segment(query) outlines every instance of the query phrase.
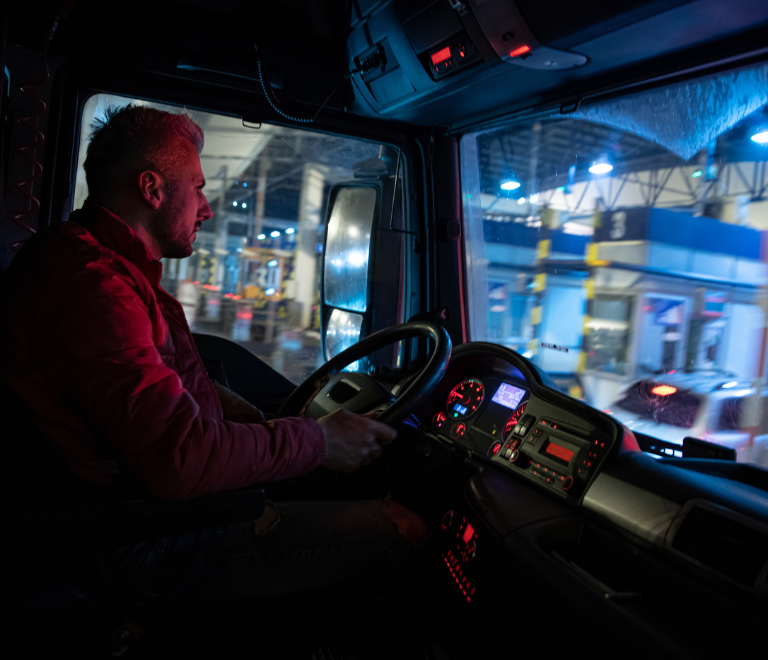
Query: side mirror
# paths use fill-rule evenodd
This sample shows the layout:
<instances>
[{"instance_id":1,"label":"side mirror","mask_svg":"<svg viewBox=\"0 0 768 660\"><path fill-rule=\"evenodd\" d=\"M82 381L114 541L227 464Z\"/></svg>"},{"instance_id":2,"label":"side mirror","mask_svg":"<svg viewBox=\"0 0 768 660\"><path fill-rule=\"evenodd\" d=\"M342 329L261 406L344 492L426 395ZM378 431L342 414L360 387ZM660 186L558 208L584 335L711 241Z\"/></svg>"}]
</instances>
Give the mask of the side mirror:
<instances>
[{"instance_id":1,"label":"side mirror","mask_svg":"<svg viewBox=\"0 0 768 660\"><path fill-rule=\"evenodd\" d=\"M323 354L326 361L358 342L370 309L370 279L369 274L374 221L378 218L381 195L380 186L361 182L335 186L330 190L321 289L322 327L322 342Z\"/></svg>"}]
</instances>

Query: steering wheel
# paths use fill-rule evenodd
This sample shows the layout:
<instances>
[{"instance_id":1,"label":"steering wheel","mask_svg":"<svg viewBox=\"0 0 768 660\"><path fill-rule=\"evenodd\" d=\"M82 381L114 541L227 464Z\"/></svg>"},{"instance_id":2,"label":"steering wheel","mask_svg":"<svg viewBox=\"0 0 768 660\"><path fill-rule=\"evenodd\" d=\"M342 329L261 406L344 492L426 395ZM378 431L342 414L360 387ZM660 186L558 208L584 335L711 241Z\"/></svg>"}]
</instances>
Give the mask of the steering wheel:
<instances>
[{"instance_id":1,"label":"steering wheel","mask_svg":"<svg viewBox=\"0 0 768 660\"><path fill-rule=\"evenodd\" d=\"M376 409L380 411L377 420L392 425L402 420L424 401L440 380L447 366L451 353L451 340L445 329L435 323L419 321L403 324L382 330L370 335L331 359L305 380L288 398L278 412L278 417L305 416L316 419L343 407L352 412L361 413ZM399 341L423 336L432 340L433 347L427 364L396 396L371 377L363 373L341 372L344 367L378 350Z\"/></svg>"}]
</instances>

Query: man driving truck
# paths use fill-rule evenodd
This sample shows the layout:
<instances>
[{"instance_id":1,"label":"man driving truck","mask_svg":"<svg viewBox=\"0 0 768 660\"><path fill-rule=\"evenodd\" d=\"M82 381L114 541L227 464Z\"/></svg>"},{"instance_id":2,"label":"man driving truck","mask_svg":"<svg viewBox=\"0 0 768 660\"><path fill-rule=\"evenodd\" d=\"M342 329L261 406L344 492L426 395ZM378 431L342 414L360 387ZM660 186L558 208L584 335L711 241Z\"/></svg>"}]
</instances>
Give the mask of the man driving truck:
<instances>
[{"instance_id":1,"label":"man driving truck","mask_svg":"<svg viewBox=\"0 0 768 660\"><path fill-rule=\"evenodd\" d=\"M144 106L112 108L94 129L84 165L90 197L70 218L33 236L0 279L2 309L0 373L22 408L80 480L108 489L127 485L158 499L177 500L305 475L320 466L346 472L370 463L396 435L395 430L369 417L341 410L320 419L288 418L265 421L259 410L231 391L211 381L202 364L179 302L160 288L161 257L189 257L198 229L214 215L203 191L205 183L200 162L204 134L190 117ZM261 519L123 548L109 558L120 582L135 595L154 604L215 604L350 583L366 586L383 585L402 574L411 546L425 536L422 520L397 503L381 500L364 502L291 502L268 504Z\"/></svg>"}]
</instances>

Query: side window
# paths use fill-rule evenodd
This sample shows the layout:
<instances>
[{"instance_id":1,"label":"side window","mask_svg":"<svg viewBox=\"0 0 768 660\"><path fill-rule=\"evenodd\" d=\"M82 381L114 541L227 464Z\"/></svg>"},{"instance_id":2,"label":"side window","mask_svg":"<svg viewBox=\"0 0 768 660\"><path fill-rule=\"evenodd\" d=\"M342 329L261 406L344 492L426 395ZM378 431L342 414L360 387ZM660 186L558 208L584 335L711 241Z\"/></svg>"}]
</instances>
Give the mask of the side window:
<instances>
[{"instance_id":1,"label":"side window","mask_svg":"<svg viewBox=\"0 0 768 660\"><path fill-rule=\"evenodd\" d=\"M181 260L164 258L162 287L181 301L192 332L217 335L239 342L295 383L300 383L325 361L321 351L321 274L328 195L332 185L353 180L357 164L378 160L381 144L267 124L247 127L241 119L196 110L189 113L206 133L201 162L206 181L205 193L215 215L200 228L192 256ZM102 116L108 107L130 103L147 105L178 113L181 108L100 93L87 100L82 118L74 208L79 208L88 195L83 168L91 123ZM334 247L334 259L343 266L339 273L356 293L366 273L371 230ZM334 318L329 329L341 337L341 346L356 342L361 330L355 318Z\"/></svg>"}]
</instances>

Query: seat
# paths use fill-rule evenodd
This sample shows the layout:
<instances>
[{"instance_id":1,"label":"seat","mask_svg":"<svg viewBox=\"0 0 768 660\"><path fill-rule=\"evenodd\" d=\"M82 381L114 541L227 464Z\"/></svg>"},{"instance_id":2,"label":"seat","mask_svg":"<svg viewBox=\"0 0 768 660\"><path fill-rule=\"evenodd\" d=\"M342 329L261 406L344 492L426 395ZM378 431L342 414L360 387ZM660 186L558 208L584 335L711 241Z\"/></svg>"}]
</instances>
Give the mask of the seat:
<instances>
[{"instance_id":1,"label":"seat","mask_svg":"<svg viewBox=\"0 0 768 660\"><path fill-rule=\"evenodd\" d=\"M136 608L122 597L105 570L103 558L123 545L155 540L172 535L254 519L262 515L266 500L263 489L257 487L171 502L153 500L132 489L118 490L92 487L78 483L62 460L38 432L18 414L12 393L5 390L0 395L0 418L3 424L4 482L9 514L5 522L10 558L6 560L6 592L9 628L16 639L14 646L34 658L58 653L63 649L77 657L104 657L106 648L117 652L125 640L112 638L116 631L125 632L123 622Z\"/></svg>"}]
</instances>

